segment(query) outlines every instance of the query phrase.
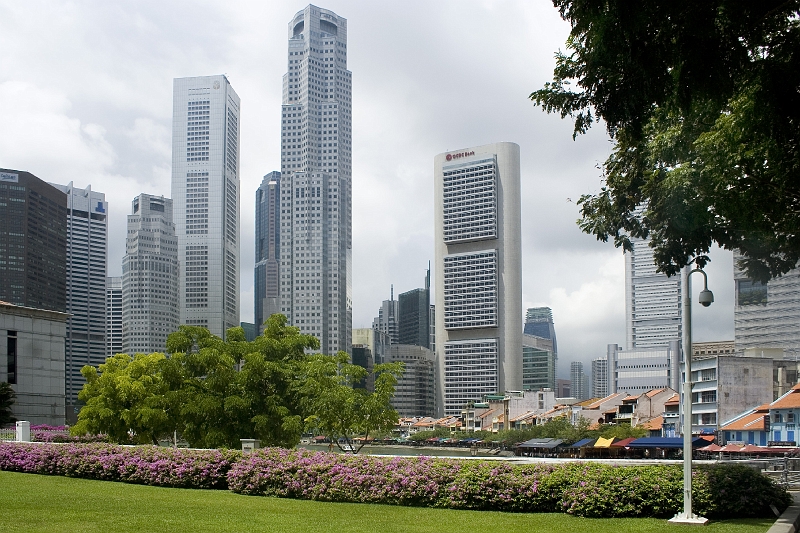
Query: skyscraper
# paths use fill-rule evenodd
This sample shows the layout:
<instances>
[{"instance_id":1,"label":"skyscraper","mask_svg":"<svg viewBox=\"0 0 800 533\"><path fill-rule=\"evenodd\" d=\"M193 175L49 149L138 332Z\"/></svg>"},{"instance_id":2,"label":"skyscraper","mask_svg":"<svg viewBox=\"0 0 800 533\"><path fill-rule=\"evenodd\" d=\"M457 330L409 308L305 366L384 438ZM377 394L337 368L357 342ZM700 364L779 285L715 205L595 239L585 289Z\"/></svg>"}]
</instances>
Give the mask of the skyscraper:
<instances>
[{"instance_id":1,"label":"skyscraper","mask_svg":"<svg viewBox=\"0 0 800 533\"><path fill-rule=\"evenodd\" d=\"M222 337L228 328L239 326L239 262L240 258L239 225L240 217L239 147L240 99L224 75L174 79L173 95L172 195L181 274L179 288L180 323L206 327L211 333Z\"/></svg>"},{"instance_id":2,"label":"skyscraper","mask_svg":"<svg viewBox=\"0 0 800 533\"><path fill-rule=\"evenodd\" d=\"M393 286L390 287L390 299L383 301L379 310L378 315L373 321L373 329L381 332L387 336L390 340L391 344L399 344L399 327L398 320L399 310L398 301L394 300L393 293Z\"/></svg>"},{"instance_id":3,"label":"skyscraper","mask_svg":"<svg viewBox=\"0 0 800 533\"><path fill-rule=\"evenodd\" d=\"M418 288L400 294L398 298L398 338L399 344L421 346L430 348L430 269L428 269L424 288Z\"/></svg>"},{"instance_id":4,"label":"skyscraper","mask_svg":"<svg viewBox=\"0 0 800 533\"><path fill-rule=\"evenodd\" d=\"M64 192L25 171L0 169L0 203L3 207L0 211L0 300L20 306L64 312L66 308L66 273L67 197Z\"/></svg>"},{"instance_id":5,"label":"skyscraper","mask_svg":"<svg viewBox=\"0 0 800 533\"><path fill-rule=\"evenodd\" d=\"M551 307L535 307L527 310L523 333L529 335L551 340L553 345L553 350L557 358L557 344Z\"/></svg>"},{"instance_id":6,"label":"skyscraper","mask_svg":"<svg viewBox=\"0 0 800 533\"><path fill-rule=\"evenodd\" d=\"M443 153L435 156L434 183L436 286L436 341L438 372L437 413L457 416L469 401L480 401L484 395L522 389L522 333L519 322L521 310L521 222L519 145L503 142Z\"/></svg>"},{"instance_id":7,"label":"skyscraper","mask_svg":"<svg viewBox=\"0 0 800 533\"><path fill-rule=\"evenodd\" d=\"M67 186L52 184L67 195L67 247L66 266L67 312L71 315L67 322L66 341L65 345L67 418L74 416L74 406L85 381L79 370L86 365L97 366L106 360L106 304L107 250L107 216L108 206L104 194L92 190L91 185L83 189L75 188L71 181Z\"/></svg>"},{"instance_id":8,"label":"skyscraper","mask_svg":"<svg viewBox=\"0 0 800 533\"><path fill-rule=\"evenodd\" d=\"M127 222L126 254L123 258L122 299L123 331L123 351L128 354L162 352L166 350L166 341L169 334L177 330L180 323L178 299L179 285L178 243L173 222L173 200L160 196L141 194L132 200L132 210Z\"/></svg>"},{"instance_id":9,"label":"skyscraper","mask_svg":"<svg viewBox=\"0 0 800 533\"><path fill-rule=\"evenodd\" d=\"M600 358L592 360L592 375L591 373L592 385L591 396L594 398L604 398L610 394L608 387L608 362L607 358Z\"/></svg>"},{"instance_id":10,"label":"skyscraper","mask_svg":"<svg viewBox=\"0 0 800 533\"><path fill-rule=\"evenodd\" d=\"M681 299L683 294L680 275L669 277L656 271L652 249L647 240L633 239L633 250L625 253L626 295L626 341L628 350L669 347L670 341L682 339L682 310Z\"/></svg>"},{"instance_id":11,"label":"skyscraper","mask_svg":"<svg viewBox=\"0 0 800 533\"><path fill-rule=\"evenodd\" d=\"M281 219L280 250L280 307L292 325L319 338L322 352L331 353L350 349L352 328L352 225L351 220L352 192L352 141L351 73L347 69L347 20L330 11L309 5L293 17L288 26L288 71L283 80L280 201Z\"/></svg>"},{"instance_id":12,"label":"skyscraper","mask_svg":"<svg viewBox=\"0 0 800 533\"><path fill-rule=\"evenodd\" d=\"M572 362L570 369L570 385L572 397L579 399L579 400L588 399L588 393L586 385L587 381L583 368L583 364L580 362Z\"/></svg>"},{"instance_id":13,"label":"skyscraper","mask_svg":"<svg viewBox=\"0 0 800 533\"><path fill-rule=\"evenodd\" d=\"M254 312L256 331L259 336L263 331L263 325L267 318L273 314L281 312L280 303L280 182L281 172L272 172L264 176L262 183L256 191L255 206L255 235Z\"/></svg>"},{"instance_id":14,"label":"skyscraper","mask_svg":"<svg viewBox=\"0 0 800 533\"><path fill-rule=\"evenodd\" d=\"M800 269L793 269L780 277L774 278L763 284L749 279L735 264L740 257L737 253L734 257L734 274L736 297L734 310L735 350L741 356L747 348L778 348L784 350L784 358L797 361L800 354Z\"/></svg>"},{"instance_id":15,"label":"skyscraper","mask_svg":"<svg viewBox=\"0 0 800 533\"><path fill-rule=\"evenodd\" d=\"M123 353L123 317L122 288L122 277L107 277L106 282L106 356L109 357L119 353Z\"/></svg>"},{"instance_id":16,"label":"skyscraper","mask_svg":"<svg viewBox=\"0 0 800 533\"><path fill-rule=\"evenodd\" d=\"M522 390L538 391L545 388L556 389L556 359L553 347L553 340L531 335L523 334L522 347Z\"/></svg>"}]
</instances>

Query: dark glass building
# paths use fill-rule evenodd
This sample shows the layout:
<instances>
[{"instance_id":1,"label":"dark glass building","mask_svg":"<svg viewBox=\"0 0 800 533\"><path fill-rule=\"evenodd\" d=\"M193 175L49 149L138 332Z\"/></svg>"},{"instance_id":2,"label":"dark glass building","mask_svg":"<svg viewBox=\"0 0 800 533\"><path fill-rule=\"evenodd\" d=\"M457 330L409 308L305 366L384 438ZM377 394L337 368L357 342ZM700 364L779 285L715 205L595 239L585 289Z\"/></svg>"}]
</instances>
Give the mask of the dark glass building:
<instances>
[{"instance_id":1,"label":"dark glass building","mask_svg":"<svg viewBox=\"0 0 800 533\"><path fill-rule=\"evenodd\" d=\"M523 334L551 340L553 345L553 351L557 358L557 344L551 308L547 307L539 307L535 308L529 308L527 311Z\"/></svg>"},{"instance_id":2,"label":"dark glass building","mask_svg":"<svg viewBox=\"0 0 800 533\"><path fill-rule=\"evenodd\" d=\"M398 299L399 307L399 332L398 336L399 344L421 346L430 349L430 268L425 278L425 287L416 289L400 294Z\"/></svg>"},{"instance_id":3,"label":"dark glass building","mask_svg":"<svg viewBox=\"0 0 800 533\"><path fill-rule=\"evenodd\" d=\"M5 169L0 169L0 300L20 306L66 312L67 195L29 172Z\"/></svg>"},{"instance_id":4,"label":"dark glass building","mask_svg":"<svg viewBox=\"0 0 800 533\"><path fill-rule=\"evenodd\" d=\"M256 336L262 335L264 323L269 316L280 311L279 255L280 251L280 172L272 172L264 176L262 183L256 191L255 220L255 242L254 301L254 322L256 326Z\"/></svg>"}]
</instances>

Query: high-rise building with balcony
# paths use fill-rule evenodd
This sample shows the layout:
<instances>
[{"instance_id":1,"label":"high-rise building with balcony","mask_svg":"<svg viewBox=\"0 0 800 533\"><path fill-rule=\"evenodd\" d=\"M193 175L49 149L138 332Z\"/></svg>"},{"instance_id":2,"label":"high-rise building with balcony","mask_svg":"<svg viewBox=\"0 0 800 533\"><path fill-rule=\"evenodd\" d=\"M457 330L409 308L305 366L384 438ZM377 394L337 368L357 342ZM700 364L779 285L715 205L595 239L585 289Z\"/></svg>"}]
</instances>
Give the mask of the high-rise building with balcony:
<instances>
[{"instance_id":1,"label":"high-rise building with balcony","mask_svg":"<svg viewBox=\"0 0 800 533\"><path fill-rule=\"evenodd\" d=\"M28 172L0 168L0 272L0 300L19 306L65 312L66 308L67 196L64 192Z\"/></svg>"},{"instance_id":2,"label":"high-rise building with balcony","mask_svg":"<svg viewBox=\"0 0 800 533\"><path fill-rule=\"evenodd\" d=\"M127 222L126 254L123 258L122 296L123 336L123 351L131 355L139 353L165 352L168 335L177 330L180 324L178 295L179 290L178 242L173 221L173 200L161 196L141 194L132 200L132 210Z\"/></svg>"},{"instance_id":3,"label":"high-rise building with balcony","mask_svg":"<svg viewBox=\"0 0 800 533\"><path fill-rule=\"evenodd\" d=\"M347 21L333 12L310 5L294 15L288 26L288 72L284 75L281 128L280 235L280 308L291 324L319 338L322 352L349 351L352 341L352 100L351 92L352 74L347 68Z\"/></svg>"},{"instance_id":4,"label":"high-rise building with balcony","mask_svg":"<svg viewBox=\"0 0 800 533\"><path fill-rule=\"evenodd\" d=\"M254 309L255 325L258 336L263 333L263 324L271 314L281 313L280 304L280 231L281 227L280 198L280 172L271 172L265 176L256 192L255 205L255 236Z\"/></svg>"},{"instance_id":5,"label":"high-rise building with balcony","mask_svg":"<svg viewBox=\"0 0 800 533\"><path fill-rule=\"evenodd\" d=\"M175 78L173 89L172 195L175 227L178 240L178 255L181 269L178 306L181 324L206 327L212 334L223 337L227 329L239 326L240 198L239 162L240 130L240 99L224 75Z\"/></svg>"},{"instance_id":6,"label":"high-rise building with balcony","mask_svg":"<svg viewBox=\"0 0 800 533\"><path fill-rule=\"evenodd\" d=\"M485 396L522 389L522 329L518 320L522 309L520 167L519 145L503 142L437 154L434 163L434 177L436 305L436 346L438 367L437 414L458 416L469 401L481 401Z\"/></svg>"},{"instance_id":7,"label":"high-rise building with balcony","mask_svg":"<svg viewBox=\"0 0 800 533\"><path fill-rule=\"evenodd\" d=\"M104 193L93 191L90 185L84 189L76 188L71 181L67 186L52 184L67 195L67 243L66 266L67 312L70 316L67 323L65 350L66 370L66 400L68 421L74 416L77 396L86 381L79 371L84 365L97 366L106 360L106 288L107 266L107 219L108 207Z\"/></svg>"}]
</instances>

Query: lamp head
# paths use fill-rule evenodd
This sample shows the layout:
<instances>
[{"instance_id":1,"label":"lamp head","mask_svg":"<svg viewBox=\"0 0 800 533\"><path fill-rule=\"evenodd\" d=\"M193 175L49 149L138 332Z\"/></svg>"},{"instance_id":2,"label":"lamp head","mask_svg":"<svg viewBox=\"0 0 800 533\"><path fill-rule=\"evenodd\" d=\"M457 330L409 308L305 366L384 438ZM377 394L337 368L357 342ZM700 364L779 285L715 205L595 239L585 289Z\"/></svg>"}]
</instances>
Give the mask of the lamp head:
<instances>
[{"instance_id":1,"label":"lamp head","mask_svg":"<svg viewBox=\"0 0 800 533\"><path fill-rule=\"evenodd\" d=\"M714 297L712 291L705 289L699 293L699 303L705 307L709 307L714 301Z\"/></svg>"}]
</instances>

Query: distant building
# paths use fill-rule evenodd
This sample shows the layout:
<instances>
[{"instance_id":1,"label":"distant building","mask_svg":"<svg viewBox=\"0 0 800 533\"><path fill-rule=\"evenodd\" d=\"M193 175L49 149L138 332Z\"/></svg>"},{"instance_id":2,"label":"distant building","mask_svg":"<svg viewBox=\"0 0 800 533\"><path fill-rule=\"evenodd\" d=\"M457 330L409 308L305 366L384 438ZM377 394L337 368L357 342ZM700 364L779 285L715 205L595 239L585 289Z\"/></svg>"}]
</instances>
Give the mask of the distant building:
<instances>
[{"instance_id":1,"label":"distant building","mask_svg":"<svg viewBox=\"0 0 800 533\"><path fill-rule=\"evenodd\" d=\"M281 230L280 217L280 172L272 172L266 175L256 192L255 223L254 318L258 336L263 332L264 322L273 314L281 312L280 303L280 234Z\"/></svg>"},{"instance_id":2,"label":"distant building","mask_svg":"<svg viewBox=\"0 0 800 533\"><path fill-rule=\"evenodd\" d=\"M669 277L656 271L653 254L654 250L649 245L649 241L640 239L632 239L633 249L625 253L626 327L626 350L642 350L668 347L671 341L681 341L683 332L682 301L683 288L680 274Z\"/></svg>"},{"instance_id":3,"label":"distant building","mask_svg":"<svg viewBox=\"0 0 800 533\"><path fill-rule=\"evenodd\" d=\"M734 341L692 342L692 348L693 358L715 355L733 355L735 352L735 348Z\"/></svg>"},{"instance_id":4,"label":"distant building","mask_svg":"<svg viewBox=\"0 0 800 533\"><path fill-rule=\"evenodd\" d=\"M107 219L108 207L104 193L93 191L91 185L83 189L75 188L71 181L67 186L51 184L67 195L67 260L66 264L67 284L67 312L70 316L67 322L66 341L66 400L68 409L73 409L68 418L70 422L76 412L77 396L85 382L80 370L84 365L97 366L106 360L106 340L105 336L106 320L105 296L107 271Z\"/></svg>"},{"instance_id":5,"label":"distant building","mask_svg":"<svg viewBox=\"0 0 800 533\"><path fill-rule=\"evenodd\" d=\"M248 342L254 341L256 337L263 333L263 331L259 332L256 326L256 324L252 323L241 322L239 327L242 327L245 334L245 337Z\"/></svg>"},{"instance_id":6,"label":"distant building","mask_svg":"<svg viewBox=\"0 0 800 533\"><path fill-rule=\"evenodd\" d=\"M32 424L65 425L65 343L67 314L59 312L19 306L0 301L0 359L6 363L0 365L0 382L8 382L16 394L16 401L12 407L12 413L18 420L27 420Z\"/></svg>"},{"instance_id":7,"label":"distant building","mask_svg":"<svg viewBox=\"0 0 800 533\"><path fill-rule=\"evenodd\" d=\"M793 269L780 277L774 278L764 284L749 279L737 266L737 261L741 257L734 254L734 275L736 300L734 310L735 348L738 355L750 348L774 348L783 349L787 359L796 360L800 359L800 269Z\"/></svg>"},{"instance_id":8,"label":"distant building","mask_svg":"<svg viewBox=\"0 0 800 533\"><path fill-rule=\"evenodd\" d=\"M392 405L401 417L422 416L432 416L435 408L435 371L434 354L426 347L407 345L391 345L385 357L387 363L400 361L404 363L405 369L403 375L398 382L395 394L392 400Z\"/></svg>"},{"instance_id":9,"label":"distant building","mask_svg":"<svg viewBox=\"0 0 800 533\"><path fill-rule=\"evenodd\" d=\"M568 398L572 397L571 384L571 380L567 379L556 379L556 396L559 398Z\"/></svg>"},{"instance_id":10,"label":"distant building","mask_svg":"<svg viewBox=\"0 0 800 533\"><path fill-rule=\"evenodd\" d=\"M380 364L385 362L385 356L391 343L390 339L388 335L379 330L368 328L357 328L352 330L352 334L353 344L363 345L369 347L374 359L374 364Z\"/></svg>"},{"instance_id":11,"label":"distant building","mask_svg":"<svg viewBox=\"0 0 800 533\"><path fill-rule=\"evenodd\" d=\"M428 269L424 287L401 293L398 298L398 344L415 345L430 348L430 269Z\"/></svg>"},{"instance_id":12,"label":"distant building","mask_svg":"<svg viewBox=\"0 0 800 533\"><path fill-rule=\"evenodd\" d=\"M552 340L530 335L523 334L522 349L522 390L538 391L545 389L556 390L556 359Z\"/></svg>"},{"instance_id":13,"label":"distant building","mask_svg":"<svg viewBox=\"0 0 800 533\"><path fill-rule=\"evenodd\" d=\"M591 374L592 384L591 397L596 398L601 398L606 396L609 394L608 385L608 362L607 358L599 358L592 361L592 369Z\"/></svg>"},{"instance_id":14,"label":"distant building","mask_svg":"<svg viewBox=\"0 0 800 533\"><path fill-rule=\"evenodd\" d=\"M122 260L123 351L127 354L165 352L168 335L178 330L180 323L178 243L173 222L173 203L171 199L147 194L141 194L133 199L127 221L126 252ZM186 274L193 276L197 268L206 268L192 263L183 267ZM189 283L189 289L196 285L208 285L208 280Z\"/></svg>"},{"instance_id":15,"label":"distant building","mask_svg":"<svg viewBox=\"0 0 800 533\"><path fill-rule=\"evenodd\" d=\"M0 169L0 230L0 300L24 307L52 310L62 312L66 311L67 197L63 191L24 171Z\"/></svg>"},{"instance_id":16,"label":"distant building","mask_svg":"<svg viewBox=\"0 0 800 533\"><path fill-rule=\"evenodd\" d=\"M609 393L624 392L637 395L649 390L658 389L668 387L678 391L681 386L681 346L679 340L673 340L666 346L662 348L637 349L633 350L621 350L617 344L609 344L607 348L607 366L609 389Z\"/></svg>"},{"instance_id":17,"label":"distant building","mask_svg":"<svg viewBox=\"0 0 800 533\"><path fill-rule=\"evenodd\" d=\"M367 371L367 376L359 383L354 385L355 387L365 389L369 392L374 392L374 360L373 355L369 346L360 344L353 344L352 351L352 364L362 367Z\"/></svg>"},{"instance_id":18,"label":"distant building","mask_svg":"<svg viewBox=\"0 0 800 533\"><path fill-rule=\"evenodd\" d=\"M553 350L557 359L557 343L553 320L552 311L549 307L528 308L526 315L523 333L529 335L551 340L553 345Z\"/></svg>"},{"instance_id":19,"label":"distant building","mask_svg":"<svg viewBox=\"0 0 800 533\"><path fill-rule=\"evenodd\" d=\"M580 362L572 362L570 369L570 385L572 396L580 400L584 400L589 398L589 392L587 385L587 377L583 370L583 364Z\"/></svg>"},{"instance_id":20,"label":"distant building","mask_svg":"<svg viewBox=\"0 0 800 533\"><path fill-rule=\"evenodd\" d=\"M106 290L106 356L110 357L116 354L123 353L123 301L122 277L107 277Z\"/></svg>"},{"instance_id":21,"label":"distant building","mask_svg":"<svg viewBox=\"0 0 800 533\"><path fill-rule=\"evenodd\" d=\"M392 344L399 344L399 330L398 317L399 313L398 302L394 300L393 291L393 286L391 286L390 293L390 299L382 302L378 315L373 322L373 329L381 332L387 335L390 339Z\"/></svg>"}]
</instances>

